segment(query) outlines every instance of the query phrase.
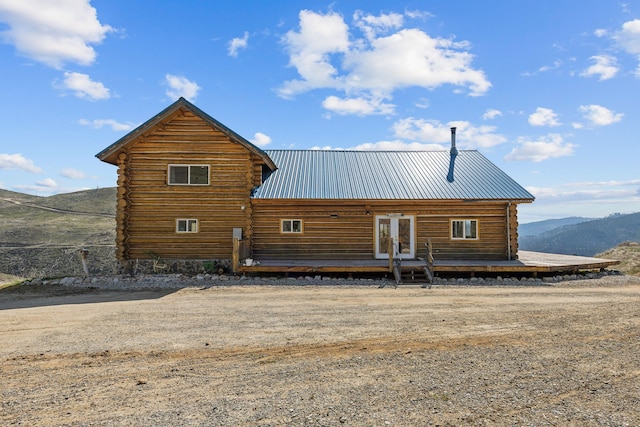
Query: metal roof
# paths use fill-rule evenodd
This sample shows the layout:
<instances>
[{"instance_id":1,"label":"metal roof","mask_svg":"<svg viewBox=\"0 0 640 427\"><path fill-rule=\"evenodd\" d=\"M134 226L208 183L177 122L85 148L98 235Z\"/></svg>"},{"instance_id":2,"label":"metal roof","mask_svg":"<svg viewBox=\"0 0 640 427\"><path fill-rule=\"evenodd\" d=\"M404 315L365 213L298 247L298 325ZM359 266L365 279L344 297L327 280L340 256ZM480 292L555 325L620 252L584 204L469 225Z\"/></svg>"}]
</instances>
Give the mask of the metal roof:
<instances>
[{"instance_id":1,"label":"metal roof","mask_svg":"<svg viewBox=\"0 0 640 427\"><path fill-rule=\"evenodd\" d=\"M358 151L288 150L264 150L277 167L254 193L253 197L257 199L349 199L372 200L448 200L457 199L480 200L512 200L531 201L535 198L527 191L476 150L461 150L454 157L448 151Z\"/></svg>"}]
</instances>

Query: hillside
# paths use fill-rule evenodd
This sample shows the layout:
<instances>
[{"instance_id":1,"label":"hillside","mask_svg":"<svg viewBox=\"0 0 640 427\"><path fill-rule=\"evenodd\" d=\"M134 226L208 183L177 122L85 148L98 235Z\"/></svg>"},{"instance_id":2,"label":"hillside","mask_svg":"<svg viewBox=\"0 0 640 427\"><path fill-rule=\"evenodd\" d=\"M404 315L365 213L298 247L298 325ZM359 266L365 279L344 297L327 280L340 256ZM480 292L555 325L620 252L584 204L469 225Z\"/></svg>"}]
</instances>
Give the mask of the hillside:
<instances>
[{"instance_id":1,"label":"hillside","mask_svg":"<svg viewBox=\"0 0 640 427\"><path fill-rule=\"evenodd\" d=\"M115 210L116 188L106 188L45 197L32 196L0 189L0 272L21 277L82 274L82 266L77 252L81 248L87 248L93 261L93 268L96 272L114 269Z\"/></svg>"},{"instance_id":2,"label":"hillside","mask_svg":"<svg viewBox=\"0 0 640 427\"><path fill-rule=\"evenodd\" d=\"M595 256L603 258L620 260L622 263L615 267L626 274L635 275L640 276L640 243L634 242L623 242L615 247L598 254Z\"/></svg>"},{"instance_id":3,"label":"hillside","mask_svg":"<svg viewBox=\"0 0 640 427\"><path fill-rule=\"evenodd\" d=\"M593 220L595 218L573 217L566 217L568 218L552 219L528 223L520 224L518 230L519 237L530 236L535 236L554 229L561 227L580 223Z\"/></svg>"},{"instance_id":4,"label":"hillside","mask_svg":"<svg viewBox=\"0 0 640 427\"><path fill-rule=\"evenodd\" d=\"M532 251L587 256L593 256L626 241L640 242L640 213L622 215L616 214L600 219L592 220L564 226L550 230L536 236L522 236L519 240L519 249Z\"/></svg>"}]
</instances>

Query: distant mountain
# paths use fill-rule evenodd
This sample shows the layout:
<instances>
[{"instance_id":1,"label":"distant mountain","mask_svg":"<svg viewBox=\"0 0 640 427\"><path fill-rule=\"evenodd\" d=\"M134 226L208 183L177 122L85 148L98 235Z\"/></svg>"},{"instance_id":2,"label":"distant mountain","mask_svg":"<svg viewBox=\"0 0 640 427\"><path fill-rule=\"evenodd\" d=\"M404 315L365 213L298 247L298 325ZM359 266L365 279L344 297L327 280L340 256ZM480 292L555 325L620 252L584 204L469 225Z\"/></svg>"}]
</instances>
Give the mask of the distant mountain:
<instances>
[{"instance_id":1,"label":"distant mountain","mask_svg":"<svg viewBox=\"0 0 640 427\"><path fill-rule=\"evenodd\" d=\"M561 227L580 223L593 220L595 218L573 217L566 217L568 218L552 219L522 224L519 225L518 234L520 237L529 236L536 236L548 231Z\"/></svg>"},{"instance_id":2,"label":"distant mountain","mask_svg":"<svg viewBox=\"0 0 640 427\"><path fill-rule=\"evenodd\" d=\"M519 248L523 250L573 255L592 256L614 247L623 242L640 242L640 213L632 214L616 214L600 219L590 220L563 226L546 231L538 235L521 235L519 230Z\"/></svg>"}]
</instances>

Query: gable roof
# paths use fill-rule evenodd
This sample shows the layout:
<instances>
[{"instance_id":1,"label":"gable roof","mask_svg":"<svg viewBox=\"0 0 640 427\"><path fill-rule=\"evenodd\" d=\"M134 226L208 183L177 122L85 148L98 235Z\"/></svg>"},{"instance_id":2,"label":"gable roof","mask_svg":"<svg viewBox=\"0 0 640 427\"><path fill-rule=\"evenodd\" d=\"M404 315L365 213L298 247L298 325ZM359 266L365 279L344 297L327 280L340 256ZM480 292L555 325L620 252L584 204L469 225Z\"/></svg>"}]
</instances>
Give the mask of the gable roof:
<instances>
[{"instance_id":1,"label":"gable roof","mask_svg":"<svg viewBox=\"0 0 640 427\"><path fill-rule=\"evenodd\" d=\"M525 202L532 202L534 197L505 173L476 150L463 150L454 155L447 151L332 151L310 150L265 150L278 167L252 195L257 199L298 199L423 200L427 199L444 200L511 200Z\"/></svg>"},{"instance_id":2,"label":"gable roof","mask_svg":"<svg viewBox=\"0 0 640 427\"><path fill-rule=\"evenodd\" d=\"M96 157L108 163L116 164L117 154L126 146L137 138L175 113L180 109L185 109L191 112L200 118L213 128L223 133L233 141L243 146L263 159L265 163L271 170L275 170L276 166L266 153L241 136L230 129L182 97L176 101L161 112L97 154Z\"/></svg>"}]
</instances>

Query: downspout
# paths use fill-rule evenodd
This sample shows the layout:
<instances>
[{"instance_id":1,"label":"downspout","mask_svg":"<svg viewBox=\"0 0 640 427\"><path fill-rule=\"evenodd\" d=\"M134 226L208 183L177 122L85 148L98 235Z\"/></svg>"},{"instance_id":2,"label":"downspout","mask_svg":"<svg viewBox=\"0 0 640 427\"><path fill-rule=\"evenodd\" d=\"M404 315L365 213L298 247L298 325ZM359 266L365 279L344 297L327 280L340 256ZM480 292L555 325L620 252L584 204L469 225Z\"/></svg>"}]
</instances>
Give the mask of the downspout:
<instances>
[{"instance_id":1,"label":"downspout","mask_svg":"<svg viewBox=\"0 0 640 427\"><path fill-rule=\"evenodd\" d=\"M511 201L509 201L507 205L506 212L506 217L507 239L507 248L508 260L512 260L511 248L510 243L511 238L510 225L510 213Z\"/></svg>"}]
</instances>

